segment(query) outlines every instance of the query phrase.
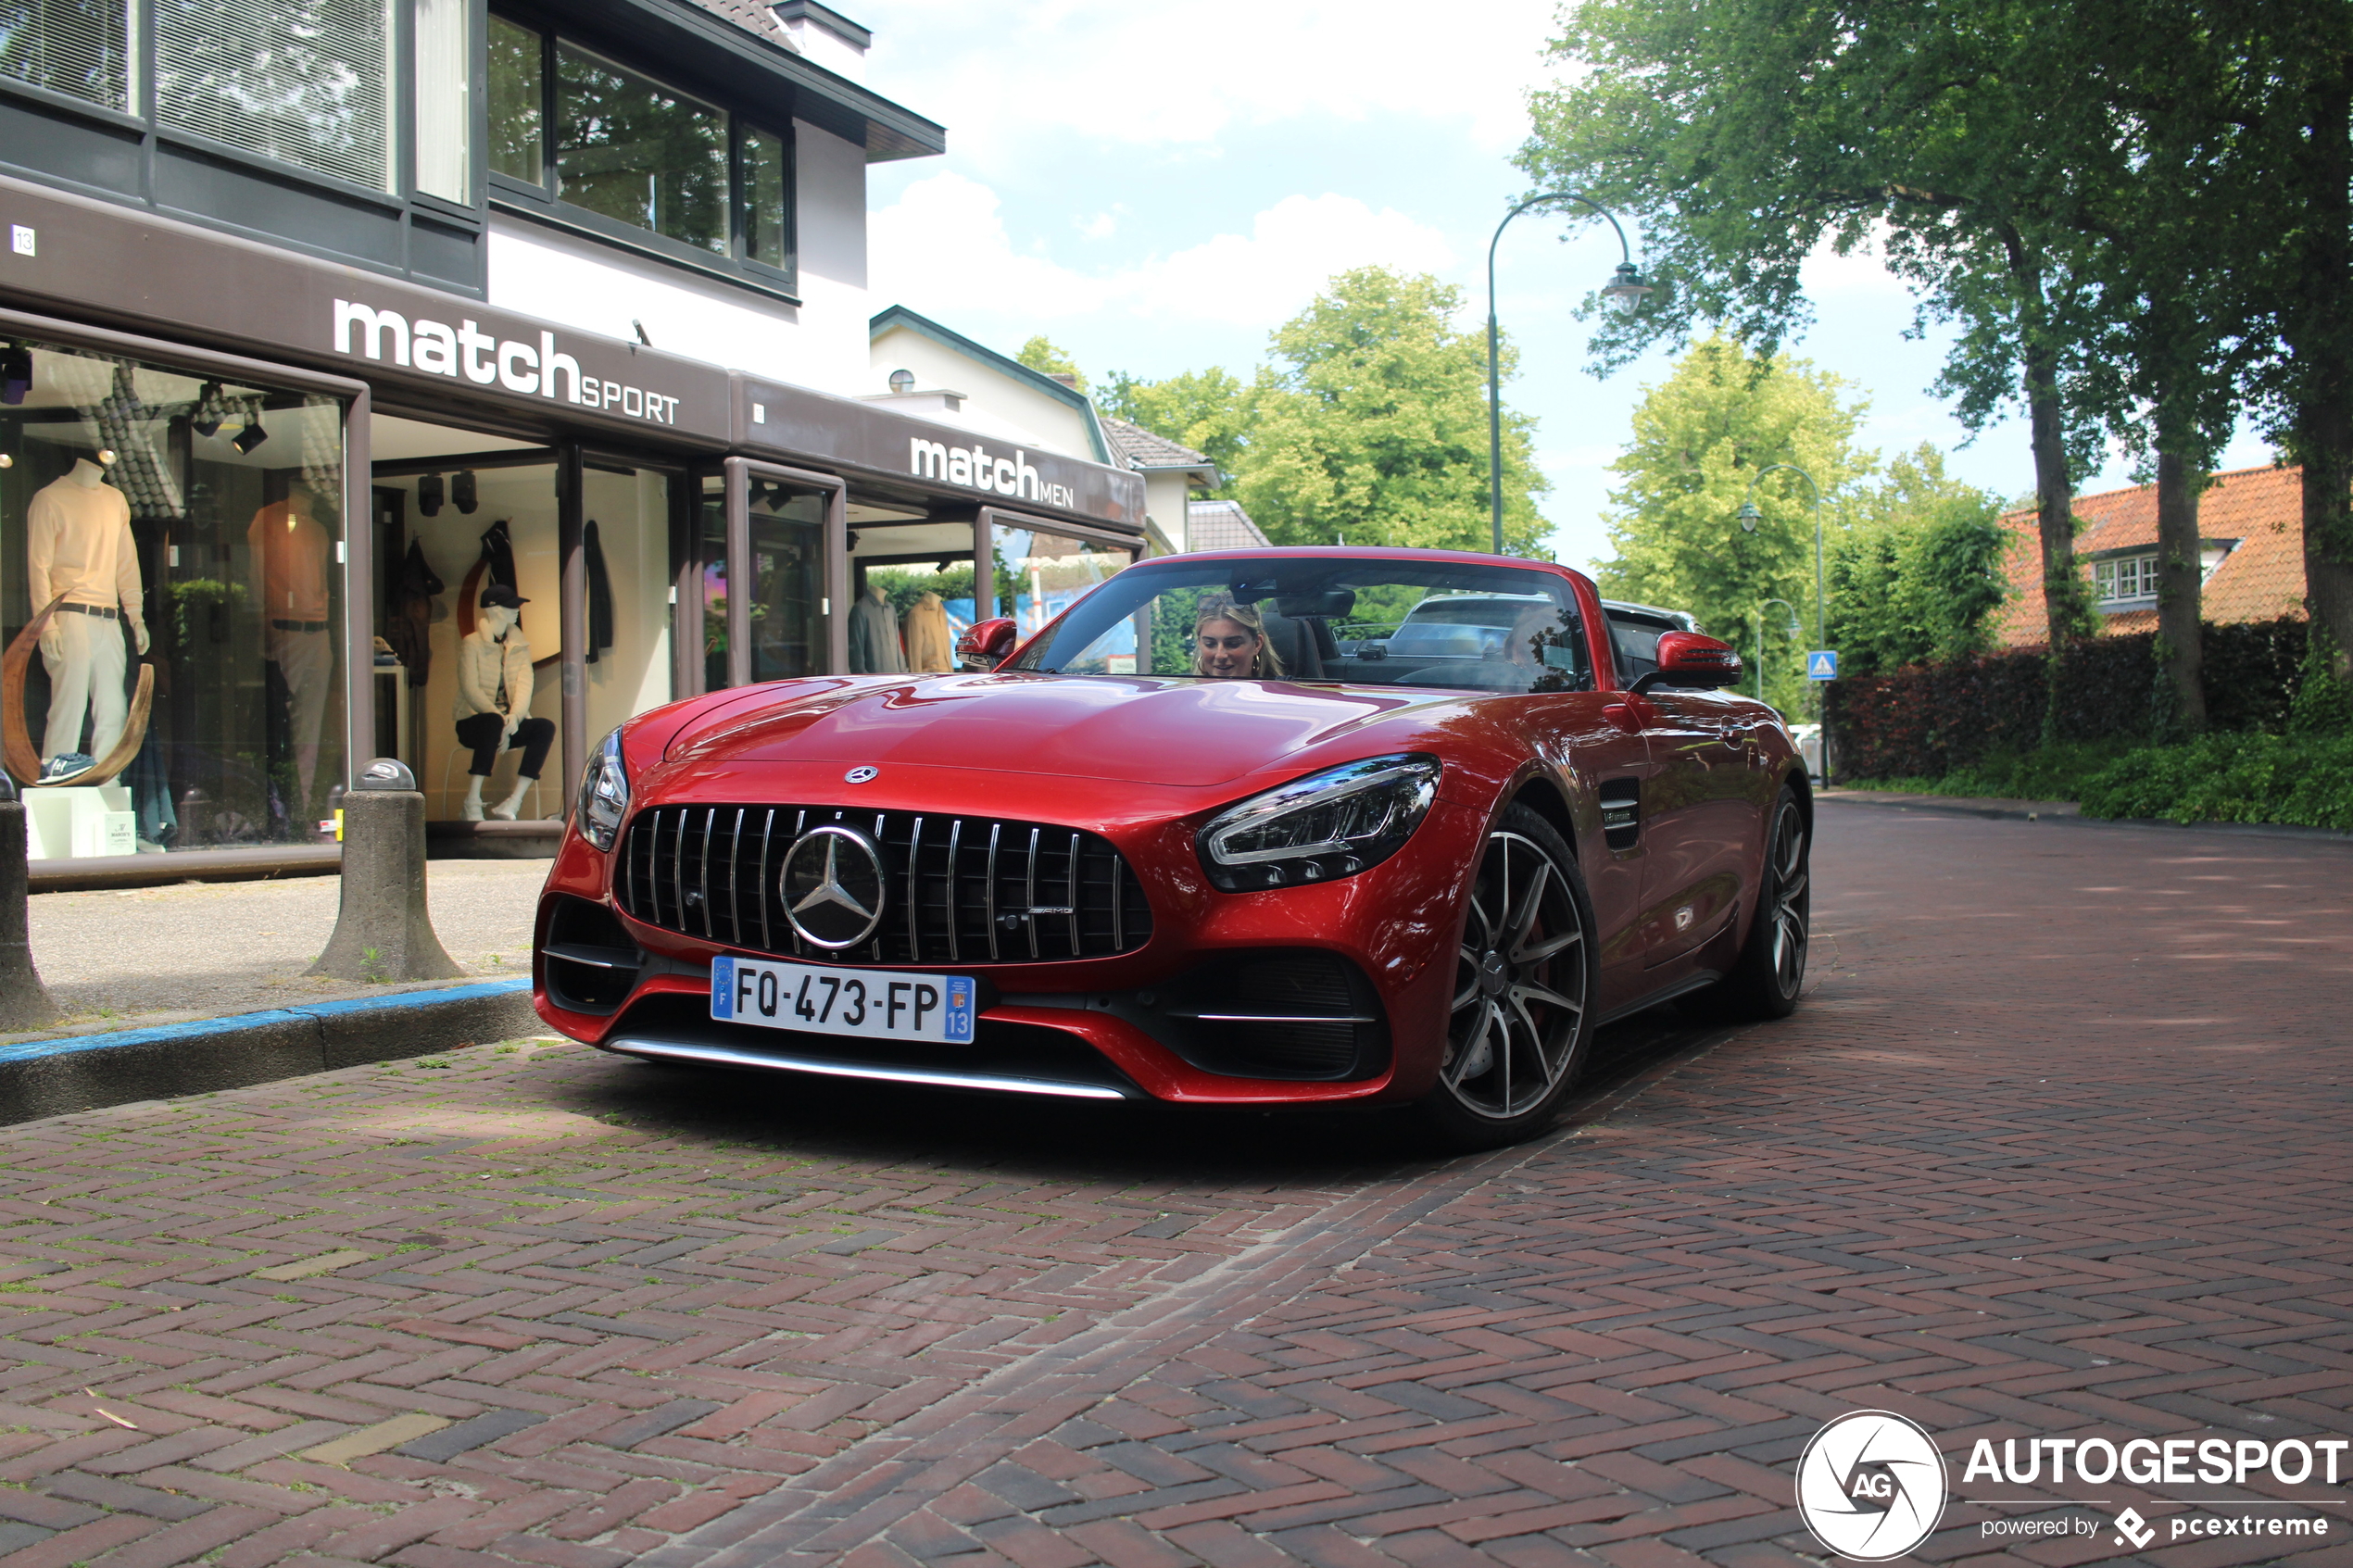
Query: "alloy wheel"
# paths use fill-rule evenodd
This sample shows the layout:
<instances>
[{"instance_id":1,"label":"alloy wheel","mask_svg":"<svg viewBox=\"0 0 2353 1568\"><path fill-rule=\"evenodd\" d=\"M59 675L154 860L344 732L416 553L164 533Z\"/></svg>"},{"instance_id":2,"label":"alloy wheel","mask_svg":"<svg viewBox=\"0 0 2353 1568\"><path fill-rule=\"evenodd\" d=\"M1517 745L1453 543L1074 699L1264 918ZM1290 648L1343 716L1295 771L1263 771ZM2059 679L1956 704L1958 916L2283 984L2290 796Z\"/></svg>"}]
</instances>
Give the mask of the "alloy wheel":
<instances>
[{"instance_id":1,"label":"alloy wheel","mask_svg":"<svg viewBox=\"0 0 2353 1568\"><path fill-rule=\"evenodd\" d=\"M1543 847L1521 834L1501 829L1488 835L1458 954L1457 979L1441 1083L1465 1109L1482 1118L1502 1121L1526 1112L1545 1101L1570 1070L1590 995L1591 942L1567 873Z\"/></svg>"},{"instance_id":2,"label":"alloy wheel","mask_svg":"<svg viewBox=\"0 0 2353 1568\"><path fill-rule=\"evenodd\" d=\"M1783 996L1793 995L1803 980L1806 960L1809 924L1809 872L1805 825L1794 804L1785 804L1777 816L1771 849L1771 867L1773 871L1771 950L1773 978Z\"/></svg>"}]
</instances>

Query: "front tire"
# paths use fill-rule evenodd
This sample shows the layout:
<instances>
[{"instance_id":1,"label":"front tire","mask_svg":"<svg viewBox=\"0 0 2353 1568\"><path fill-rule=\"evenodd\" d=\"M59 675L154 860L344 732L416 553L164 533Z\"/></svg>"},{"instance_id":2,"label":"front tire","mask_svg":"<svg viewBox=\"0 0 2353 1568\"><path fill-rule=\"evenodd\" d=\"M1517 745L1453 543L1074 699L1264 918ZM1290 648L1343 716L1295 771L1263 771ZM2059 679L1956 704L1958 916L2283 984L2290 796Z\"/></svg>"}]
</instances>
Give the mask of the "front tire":
<instances>
[{"instance_id":1,"label":"front tire","mask_svg":"<svg viewBox=\"0 0 2353 1568\"><path fill-rule=\"evenodd\" d=\"M1417 1108L1424 1124L1437 1141L1457 1150L1491 1148L1520 1141L1548 1126L1585 1062L1593 1029L1596 958L1592 907L1576 859L1557 830L1535 811L1515 803L1490 831L1469 894L1458 951L1454 996L1438 1082Z\"/></svg>"},{"instance_id":2,"label":"front tire","mask_svg":"<svg viewBox=\"0 0 2353 1568\"><path fill-rule=\"evenodd\" d=\"M1794 791L1784 785L1776 803L1759 881L1757 913L1748 940L1726 978L1678 1004L1692 1017L1712 1022L1760 1022L1786 1017L1795 1010L1803 986L1810 935L1810 835Z\"/></svg>"}]
</instances>

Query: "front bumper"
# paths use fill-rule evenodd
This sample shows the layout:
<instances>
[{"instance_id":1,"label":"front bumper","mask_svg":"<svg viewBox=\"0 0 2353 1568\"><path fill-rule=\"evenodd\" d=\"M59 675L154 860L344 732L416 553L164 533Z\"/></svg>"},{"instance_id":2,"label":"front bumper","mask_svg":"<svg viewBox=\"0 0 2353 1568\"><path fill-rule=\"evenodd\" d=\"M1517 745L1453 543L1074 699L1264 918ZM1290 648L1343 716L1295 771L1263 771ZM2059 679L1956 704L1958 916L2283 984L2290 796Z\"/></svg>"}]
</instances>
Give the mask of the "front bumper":
<instances>
[{"instance_id":1,"label":"front bumper","mask_svg":"<svg viewBox=\"0 0 2353 1568\"><path fill-rule=\"evenodd\" d=\"M709 1018L710 960L722 950L776 956L698 940L628 918L611 897L610 859L573 834L564 841L542 897L535 966L535 1004L547 1023L572 1038L633 1056L875 1081L1083 1099L1154 1099L1172 1103L1239 1106L1399 1101L1421 1097L1436 1079L1453 989L1461 890L1486 824L1476 813L1441 799L1402 851L1370 871L1333 882L1238 895L1209 889L1192 847L1201 804L1179 816L1106 821L1107 812L1066 811L1115 844L1151 898L1153 934L1141 948L1114 957L1047 962L853 966L859 971L967 973L982 983L978 1038L973 1047L906 1047L723 1022ZM612 980L594 1006L583 1006L564 977L585 973L558 957L550 986L550 927L557 954L585 951L563 926L588 904L643 957L636 972ZM1348 1033L1310 1025L1203 1023L1204 1016L1290 1017L1257 997L1287 985L1265 967L1287 965L1325 999L1345 992L1346 1003L1307 1010ZM1136 812L1133 786L1118 804Z\"/></svg>"}]
</instances>

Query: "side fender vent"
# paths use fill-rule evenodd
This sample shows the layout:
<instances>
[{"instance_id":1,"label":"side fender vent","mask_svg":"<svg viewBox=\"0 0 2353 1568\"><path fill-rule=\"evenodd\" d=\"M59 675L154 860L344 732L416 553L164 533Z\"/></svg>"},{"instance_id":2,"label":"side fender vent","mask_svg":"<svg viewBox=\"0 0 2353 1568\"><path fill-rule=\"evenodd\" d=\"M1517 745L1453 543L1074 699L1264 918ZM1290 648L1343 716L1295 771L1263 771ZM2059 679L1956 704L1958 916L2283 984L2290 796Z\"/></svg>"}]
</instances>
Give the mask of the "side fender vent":
<instances>
[{"instance_id":1,"label":"side fender vent","mask_svg":"<svg viewBox=\"0 0 2353 1568\"><path fill-rule=\"evenodd\" d=\"M1640 834L1640 781L1635 779L1604 780L1600 786L1599 802L1606 846L1615 852L1634 848Z\"/></svg>"}]
</instances>

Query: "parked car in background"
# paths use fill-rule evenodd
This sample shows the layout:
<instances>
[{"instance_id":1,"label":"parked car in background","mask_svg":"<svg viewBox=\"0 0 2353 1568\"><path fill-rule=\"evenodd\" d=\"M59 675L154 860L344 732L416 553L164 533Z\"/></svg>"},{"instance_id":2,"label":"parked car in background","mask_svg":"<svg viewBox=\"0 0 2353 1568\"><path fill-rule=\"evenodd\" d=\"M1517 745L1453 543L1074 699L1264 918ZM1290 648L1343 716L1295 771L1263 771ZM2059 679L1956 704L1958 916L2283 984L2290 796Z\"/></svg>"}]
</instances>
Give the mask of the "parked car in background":
<instances>
[{"instance_id":1,"label":"parked car in background","mask_svg":"<svg viewBox=\"0 0 2353 1568\"><path fill-rule=\"evenodd\" d=\"M534 975L540 1015L569 1036L644 1059L1035 1096L1243 1107L1409 1105L1448 1143L1475 1148L1527 1135L1551 1120L1604 1022L1674 998L1716 1014L1776 1017L1795 1007L1807 957L1811 796L1788 733L1769 708L1734 694L1736 652L1642 607L1605 607L1586 577L1556 565L1449 552L1342 548L1169 556L1120 571L1020 646L1012 621L985 620L966 633L964 674L814 677L710 694L633 719L598 748L541 901Z\"/></svg>"}]
</instances>

